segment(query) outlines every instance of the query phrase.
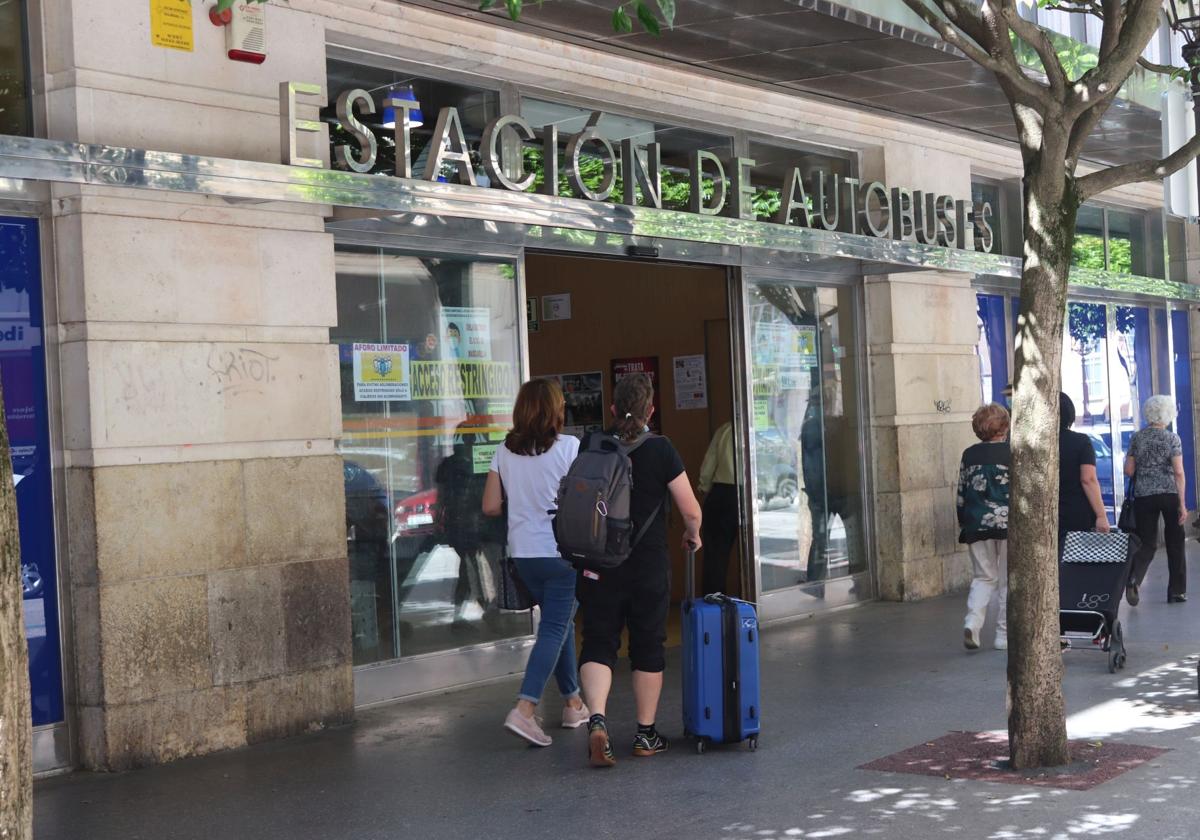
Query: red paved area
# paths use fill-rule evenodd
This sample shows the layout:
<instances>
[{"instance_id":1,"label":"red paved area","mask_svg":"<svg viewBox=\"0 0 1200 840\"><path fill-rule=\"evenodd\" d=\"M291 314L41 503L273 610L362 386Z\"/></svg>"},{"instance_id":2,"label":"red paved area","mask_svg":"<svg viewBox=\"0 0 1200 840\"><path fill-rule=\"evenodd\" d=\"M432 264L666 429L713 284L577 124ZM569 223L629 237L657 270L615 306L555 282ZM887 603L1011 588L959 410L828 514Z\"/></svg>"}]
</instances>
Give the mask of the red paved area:
<instances>
[{"instance_id":1,"label":"red paved area","mask_svg":"<svg viewBox=\"0 0 1200 840\"><path fill-rule=\"evenodd\" d=\"M1167 749L1101 741L1079 740L1069 742L1073 762L1060 768L1032 771L1013 771L1007 768L1008 748L1006 736L997 733L956 731L934 740L861 765L859 769L937 776L947 779L965 779L1076 790L1089 790L1165 753Z\"/></svg>"}]
</instances>

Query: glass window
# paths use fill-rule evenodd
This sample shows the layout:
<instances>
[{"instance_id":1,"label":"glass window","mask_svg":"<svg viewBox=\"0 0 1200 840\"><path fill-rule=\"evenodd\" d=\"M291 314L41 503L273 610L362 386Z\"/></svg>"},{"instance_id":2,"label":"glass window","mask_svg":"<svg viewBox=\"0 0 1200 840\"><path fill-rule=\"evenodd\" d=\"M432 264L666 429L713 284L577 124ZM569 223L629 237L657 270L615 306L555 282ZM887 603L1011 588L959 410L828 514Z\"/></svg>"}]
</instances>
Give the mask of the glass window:
<instances>
[{"instance_id":1,"label":"glass window","mask_svg":"<svg viewBox=\"0 0 1200 840\"><path fill-rule=\"evenodd\" d=\"M477 183L485 186L489 184L478 155L478 148L483 129L490 120L499 115L499 95L496 91L424 78L389 69L332 60L327 63L328 89L331 105L321 111L322 120L329 124L331 148L348 143L357 149L357 142L338 124L335 103L337 96L343 91L360 88L372 95L376 108L375 114L367 115L356 111L355 115L378 139L378 154L371 173L396 173L396 146L394 136L394 113L384 108L383 102L389 95L417 100L421 107L410 115L413 126L410 137L413 172L420 178L424 169L438 113L443 107L456 107L467 143L471 149ZM443 172L437 180L448 180Z\"/></svg>"},{"instance_id":2,"label":"glass window","mask_svg":"<svg viewBox=\"0 0 1200 840\"><path fill-rule=\"evenodd\" d=\"M1192 412L1192 399L1189 313L1185 310L1172 310L1171 315L1173 351L1173 363L1175 382L1175 398L1178 411L1175 430L1182 440L1183 463L1186 477L1186 506L1193 511L1196 506L1196 490L1194 426Z\"/></svg>"},{"instance_id":3,"label":"glass window","mask_svg":"<svg viewBox=\"0 0 1200 840\"><path fill-rule=\"evenodd\" d=\"M11 454L19 530L22 597L28 650L33 725L55 723L64 719L61 671L55 549L52 500L53 495L46 385L38 223L36 219L0 217L0 331L6 339L0 349L0 375Z\"/></svg>"},{"instance_id":4,"label":"glass window","mask_svg":"<svg viewBox=\"0 0 1200 840\"><path fill-rule=\"evenodd\" d=\"M1076 224L1076 235L1073 247L1072 264L1080 267L1101 270L1105 270L1107 265L1105 249L1103 209L1086 205L1079 208Z\"/></svg>"},{"instance_id":5,"label":"glass window","mask_svg":"<svg viewBox=\"0 0 1200 840\"><path fill-rule=\"evenodd\" d=\"M1108 379L1107 310L1103 304L1069 303L1067 329L1064 334L1062 365L1062 389L1075 403L1076 417L1073 429L1089 436L1096 452L1098 477L1103 500L1112 518L1114 503L1112 440Z\"/></svg>"},{"instance_id":6,"label":"glass window","mask_svg":"<svg viewBox=\"0 0 1200 840\"><path fill-rule=\"evenodd\" d=\"M976 353L980 369L982 403L994 402L1004 405L1008 401L1003 392L1009 383L1008 366L1007 339L1004 311L1004 296L981 294L977 296L977 323L979 332L976 347Z\"/></svg>"},{"instance_id":7,"label":"glass window","mask_svg":"<svg viewBox=\"0 0 1200 840\"><path fill-rule=\"evenodd\" d=\"M753 461L759 507L754 538L764 592L866 571L867 565L863 539L859 441L861 417L857 397L857 342L854 323L855 293L853 289L816 289L783 284L750 282L746 296L752 359L754 407Z\"/></svg>"},{"instance_id":8,"label":"glass window","mask_svg":"<svg viewBox=\"0 0 1200 840\"><path fill-rule=\"evenodd\" d=\"M990 204L991 212L989 223L991 228L993 240L992 253L1001 254L1007 254L1001 202L1000 187L996 185L983 182L972 181L972 203L977 210L985 203ZM974 235L978 241L983 239L984 233L982 218L977 216Z\"/></svg>"},{"instance_id":9,"label":"glass window","mask_svg":"<svg viewBox=\"0 0 1200 840\"><path fill-rule=\"evenodd\" d=\"M601 135L613 145L616 157L612 162L606 161L595 142L586 144L581 152L581 170L584 182L590 189L598 189L604 181L606 163L616 167L611 201L622 201L624 188L620 159L622 140L631 139L635 147L643 149L650 143L660 143L661 167L660 173L663 208L678 210L688 210L690 195L690 154L699 150L711 152L725 162L732 156L732 138L686 127L669 125L650 119L605 112L597 125ZM538 99L524 98L521 105L521 114L537 131L548 125L557 125L560 139L560 162L565 160L564 149L569 136L583 130L593 110ZM541 189L545 175L540 140L525 144L524 157L527 170L537 174L533 189ZM564 171L559 173L559 195L574 195ZM705 180L705 198L711 198L712 184ZM642 201L641 188L637 187L638 201Z\"/></svg>"},{"instance_id":10,"label":"glass window","mask_svg":"<svg viewBox=\"0 0 1200 840\"><path fill-rule=\"evenodd\" d=\"M409 256L373 249L339 248L337 255L338 324L330 336L338 346L342 387L343 433L338 450L343 454L351 585L354 662L358 664L420 654L530 633L529 616L500 613L496 607L496 583L506 540L504 521L481 514L482 492L491 457L507 429L520 376L515 268L511 263L442 256Z\"/></svg>"},{"instance_id":11,"label":"glass window","mask_svg":"<svg viewBox=\"0 0 1200 840\"><path fill-rule=\"evenodd\" d=\"M9 0L0 4L0 135L26 135L30 133L28 87L24 39L23 0Z\"/></svg>"},{"instance_id":12,"label":"glass window","mask_svg":"<svg viewBox=\"0 0 1200 840\"><path fill-rule=\"evenodd\" d=\"M1107 210L1108 228L1108 264L1110 272L1131 273L1148 276L1147 263L1146 233L1143 222L1143 215L1113 210Z\"/></svg>"},{"instance_id":13,"label":"glass window","mask_svg":"<svg viewBox=\"0 0 1200 840\"><path fill-rule=\"evenodd\" d=\"M1187 268L1187 227L1184 220L1176 218L1168 218L1166 222L1166 233L1169 268L1166 278L1176 282L1189 283Z\"/></svg>"},{"instance_id":14,"label":"glass window","mask_svg":"<svg viewBox=\"0 0 1200 840\"><path fill-rule=\"evenodd\" d=\"M1120 404L1119 418L1123 452L1127 452L1132 435L1142 425L1141 405L1155 393L1152 377L1150 311L1147 307L1117 306L1116 310L1117 328L1117 355L1120 368L1115 373L1115 386Z\"/></svg>"},{"instance_id":15,"label":"glass window","mask_svg":"<svg viewBox=\"0 0 1200 840\"><path fill-rule=\"evenodd\" d=\"M815 207L819 179L824 175L826 188L833 192L834 176L854 177L856 173L856 160L851 153L832 150L816 150L774 145L751 140L749 147L750 157L757 163L751 171L751 183L755 188L754 203L756 218L760 221L775 221L781 203L783 191L789 183L793 168L800 168L811 212ZM838 230L849 230L850 196L849 191L839 191L839 204Z\"/></svg>"}]
</instances>

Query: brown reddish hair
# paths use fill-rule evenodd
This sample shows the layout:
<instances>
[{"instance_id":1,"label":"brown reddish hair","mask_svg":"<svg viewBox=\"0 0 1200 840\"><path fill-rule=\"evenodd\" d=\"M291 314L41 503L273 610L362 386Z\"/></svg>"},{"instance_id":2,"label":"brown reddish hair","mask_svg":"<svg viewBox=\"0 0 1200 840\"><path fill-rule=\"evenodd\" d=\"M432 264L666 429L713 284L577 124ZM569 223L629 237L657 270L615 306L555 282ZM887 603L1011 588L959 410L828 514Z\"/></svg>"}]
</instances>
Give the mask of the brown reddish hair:
<instances>
[{"instance_id":1,"label":"brown reddish hair","mask_svg":"<svg viewBox=\"0 0 1200 840\"><path fill-rule=\"evenodd\" d=\"M977 409L972 418L972 428L977 437L982 441L990 441L1001 434L1007 432L1010 424L1009 413L1003 406L995 403L989 403Z\"/></svg>"},{"instance_id":2,"label":"brown reddish hair","mask_svg":"<svg viewBox=\"0 0 1200 840\"><path fill-rule=\"evenodd\" d=\"M536 378L523 384L519 390L513 413L513 429L506 435L505 447L515 454L533 456L543 454L553 446L564 425L565 417L565 402L560 386L552 380Z\"/></svg>"}]
</instances>

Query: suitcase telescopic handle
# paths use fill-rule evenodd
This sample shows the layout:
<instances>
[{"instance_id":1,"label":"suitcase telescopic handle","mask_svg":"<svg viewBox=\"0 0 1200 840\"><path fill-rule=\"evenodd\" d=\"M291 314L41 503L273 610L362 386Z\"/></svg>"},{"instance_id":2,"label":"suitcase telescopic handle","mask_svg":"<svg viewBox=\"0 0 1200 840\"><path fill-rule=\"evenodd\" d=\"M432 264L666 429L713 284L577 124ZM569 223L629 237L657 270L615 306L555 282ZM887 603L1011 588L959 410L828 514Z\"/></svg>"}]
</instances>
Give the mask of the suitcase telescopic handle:
<instances>
[{"instance_id":1,"label":"suitcase telescopic handle","mask_svg":"<svg viewBox=\"0 0 1200 840\"><path fill-rule=\"evenodd\" d=\"M697 597L695 578L695 572L696 550L693 544L689 543L686 553L685 564L685 587L684 600L693 599Z\"/></svg>"}]
</instances>

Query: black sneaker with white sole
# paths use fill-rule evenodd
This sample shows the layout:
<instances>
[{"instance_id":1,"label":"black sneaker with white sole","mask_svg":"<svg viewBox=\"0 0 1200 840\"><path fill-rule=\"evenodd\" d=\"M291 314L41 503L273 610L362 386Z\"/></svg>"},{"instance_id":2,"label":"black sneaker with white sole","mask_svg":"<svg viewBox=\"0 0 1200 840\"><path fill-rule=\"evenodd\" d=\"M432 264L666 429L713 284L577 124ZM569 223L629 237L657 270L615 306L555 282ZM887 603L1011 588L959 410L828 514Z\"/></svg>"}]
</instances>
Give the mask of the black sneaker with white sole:
<instances>
[{"instance_id":1,"label":"black sneaker with white sole","mask_svg":"<svg viewBox=\"0 0 1200 840\"><path fill-rule=\"evenodd\" d=\"M634 739L633 752L635 756L646 757L667 751L669 747L669 741L656 730L649 733L638 732Z\"/></svg>"}]
</instances>

